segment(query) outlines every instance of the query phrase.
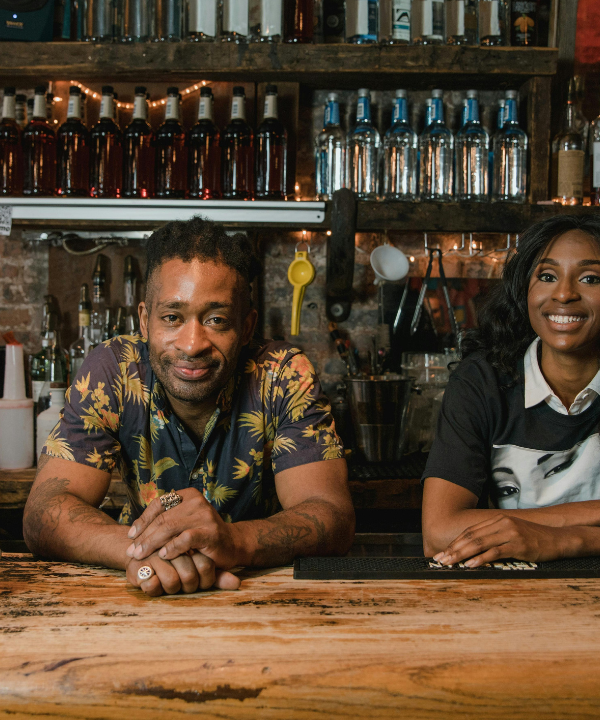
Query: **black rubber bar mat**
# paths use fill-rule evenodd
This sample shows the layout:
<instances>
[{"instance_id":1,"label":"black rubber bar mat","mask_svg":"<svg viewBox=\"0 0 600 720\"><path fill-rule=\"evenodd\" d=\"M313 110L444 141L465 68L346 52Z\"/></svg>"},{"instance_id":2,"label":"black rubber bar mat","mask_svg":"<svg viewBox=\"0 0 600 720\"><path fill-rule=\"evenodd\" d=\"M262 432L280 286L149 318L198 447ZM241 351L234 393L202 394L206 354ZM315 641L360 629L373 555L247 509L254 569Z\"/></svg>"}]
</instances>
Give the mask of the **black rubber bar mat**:
<instances>
[{"instance_id":1,"label":"black rubber bar mat","mask_svg":"<svg viewBox=\"0 0 600 720\"><path fill-rule=\"evenodd\" d=\"M600 557L576 558L537 563L508 559L501 560L473 569L465 567L462 563L451 567L443 566L429 558L415 557L311 557L296 559L294 563L294 579L303 580L331 580L394 579L402 580L417 579L486 579L529 578L600 578Z\"/></svg>"}]
</instances>

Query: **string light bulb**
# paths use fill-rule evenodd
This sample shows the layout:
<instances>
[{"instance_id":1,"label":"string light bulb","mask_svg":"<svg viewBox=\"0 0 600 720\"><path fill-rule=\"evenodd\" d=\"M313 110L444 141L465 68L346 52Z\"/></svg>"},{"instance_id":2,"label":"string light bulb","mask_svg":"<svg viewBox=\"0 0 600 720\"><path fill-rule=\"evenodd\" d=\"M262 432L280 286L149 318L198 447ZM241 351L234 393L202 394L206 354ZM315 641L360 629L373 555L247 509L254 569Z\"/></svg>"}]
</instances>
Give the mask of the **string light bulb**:
<instances>
[{"instance_id":1,"label":"string light bulb","mask_svg":"<svg viewBox=\"0 0 600 720\"><path fill-rule=\"evenodd\" d=\"M186 98L208 84L206 80L200 82L186 88L182 91L181 95ZM77 81L71 81L71 85L77 87L86 95L88 95L95 99L101 96L88 87ZM133 103L118 101L116 103L117 108L121 109L132 110L135 108ZM166 105L167 99L166 97L159 100L149 102L150 107L154 108ZM63 99L55 97L54 100L58 102Z\"/></svg>"}]
</instances>

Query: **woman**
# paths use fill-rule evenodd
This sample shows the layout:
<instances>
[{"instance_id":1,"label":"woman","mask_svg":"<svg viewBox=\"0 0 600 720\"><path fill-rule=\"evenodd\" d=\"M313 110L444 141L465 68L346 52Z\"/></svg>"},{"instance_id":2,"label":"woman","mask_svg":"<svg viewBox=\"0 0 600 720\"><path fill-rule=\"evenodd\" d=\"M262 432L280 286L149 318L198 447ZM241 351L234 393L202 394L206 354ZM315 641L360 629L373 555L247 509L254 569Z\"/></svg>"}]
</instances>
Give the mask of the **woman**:
<instances>
[{"instance_id":1,"label":"woman","mask_svg":"<svg viewBox=\"0 0 600 720\"><path fill-rule=\"evenodd\" d=\"M518 249L506 266L501 283L480 314L478 329L467 335L463 345L463 360L452 375L445 394L436 436L424 474L423 529L425 554L447 565L463 562L471 568L506 556L531 561L600 554L600 218L564 216L538 223L521 236Z\"/></svg>"}]
</instances>

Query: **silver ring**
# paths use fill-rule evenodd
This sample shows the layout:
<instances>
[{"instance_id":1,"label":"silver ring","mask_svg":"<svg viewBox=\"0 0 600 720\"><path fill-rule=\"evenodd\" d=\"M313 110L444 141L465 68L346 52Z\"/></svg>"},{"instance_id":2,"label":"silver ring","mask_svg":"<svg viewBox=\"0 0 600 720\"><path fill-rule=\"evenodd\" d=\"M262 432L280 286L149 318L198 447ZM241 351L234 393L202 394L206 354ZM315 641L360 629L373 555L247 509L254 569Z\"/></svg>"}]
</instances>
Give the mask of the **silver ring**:
<instances>
[{"instance_id":1,"label":"silver ring","mask_svg":"<svg viewBox=\"0 0 600 720\"><path fill-rule=\"evenodd\" d=\"M149 579L153 576L154 572L153 568L150 566L143 566L138 569L137 576L140 581L144 581Z\"/></svg>"},{"instance_id":2,"label":"silver ring","mask_svg":"<svg viewBox=\"0 0 600 720\"><path fill-rule=\"evenodd\" d=\"M181 503L183 499L180 495L173 491L160 497L160 501L165 511L169 510L175 507Z\"/></svg>"}]
</instances>

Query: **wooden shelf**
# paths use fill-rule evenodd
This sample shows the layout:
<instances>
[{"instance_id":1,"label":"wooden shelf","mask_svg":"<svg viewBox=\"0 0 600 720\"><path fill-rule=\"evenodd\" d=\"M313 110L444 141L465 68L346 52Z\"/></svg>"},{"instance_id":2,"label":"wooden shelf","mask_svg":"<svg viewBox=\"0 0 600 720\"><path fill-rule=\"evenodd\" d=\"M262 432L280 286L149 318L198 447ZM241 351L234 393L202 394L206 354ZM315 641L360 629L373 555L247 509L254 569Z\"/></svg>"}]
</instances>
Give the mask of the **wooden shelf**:
<instances>
[{"instance_id":1,"label":"wooden shelf","mask_svg":"<svg viewBox=\"0 0 600 720\"><path fill-rule=\"evenodd\" d=\"M465 84L486 89L510 85L534 76L551 76L556 72L558 51L550 48L492 48L440 46L356 46L347 44L319 45L199 43L98 44L80 43L28 43L13 42L3 44L5 50L0 57L0 76L3 82L25 80L33 82L65 80L154 82L184 80L219 80L254 81L290 80L316 87L352 87L368 79L370 88L398 84L401 75L404 86L421 87L452 77L453 87Z\"/></svg>"}]
</instances>

